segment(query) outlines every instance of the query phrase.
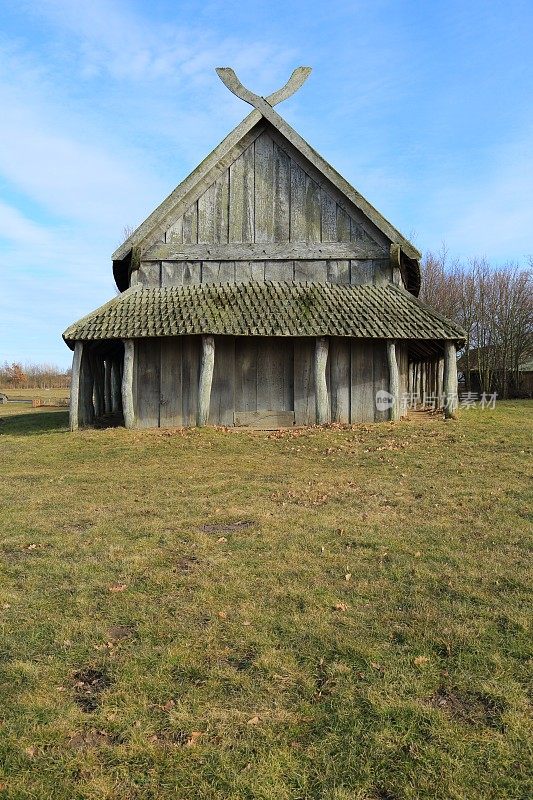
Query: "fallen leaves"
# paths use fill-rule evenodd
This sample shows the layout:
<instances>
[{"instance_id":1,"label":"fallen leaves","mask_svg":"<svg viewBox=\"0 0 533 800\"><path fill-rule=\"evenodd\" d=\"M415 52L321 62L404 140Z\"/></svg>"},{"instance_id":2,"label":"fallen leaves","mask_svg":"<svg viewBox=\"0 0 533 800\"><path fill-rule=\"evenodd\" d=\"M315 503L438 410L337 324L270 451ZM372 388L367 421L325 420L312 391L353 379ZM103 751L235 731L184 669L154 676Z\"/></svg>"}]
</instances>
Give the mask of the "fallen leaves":
<instances>
[{"instance_id":1,"label":"fallen leaves","mask_svg":"<svg viewBox=\"0 0 533 800\"><path fill-rule=\"evenodd\" d=\"M260 722L260 717L256 715L249 719L248 718L247 724L250 725L258 725Z\"/></svg>"},{"instance_id":2,"label":"fallen leaves","mask_svg":"<svg viewBox=\"0 0 533 800\"><path fill-rule=\"evenodd\" d=\"M333 610L342 612L346 612L348 608L347 604L343 602L338 602L334 604Z\"/></svg>"},{"instance_id":3,"label":"fallen leaves","mask_svg":"<svg viewBox=\"0 0 533 800\"><path fill-rule=\"evenodd\" d=\"M127 584L122 583L118 583L116 584L112 584L112 585L108 587L108 590L113 593L124 592L127 588Z\"/></svg>"},{"instance_id":4,"label":"fallen leaves","mask_svg":"<svg viewBox=\"0 0 533 800\"><path fill-rule=\"evenodd\" d=\"M185 744L186 747L191 747L195 746L198 740L203 734L203 732L199 731L192 731L190 735Z\"/></svg>"},{"instance_id":5,"label":"fallen leaves","mask_svg":"<svg viewBox=\"0 0 533 800\"><path fill-rule=\"evenodd\" d=\"M424 666L429 663L429 658L425 656L420 655L420 656L415 657L413 661L414 665L418 667Z\"/></svg>"}]
</instances>

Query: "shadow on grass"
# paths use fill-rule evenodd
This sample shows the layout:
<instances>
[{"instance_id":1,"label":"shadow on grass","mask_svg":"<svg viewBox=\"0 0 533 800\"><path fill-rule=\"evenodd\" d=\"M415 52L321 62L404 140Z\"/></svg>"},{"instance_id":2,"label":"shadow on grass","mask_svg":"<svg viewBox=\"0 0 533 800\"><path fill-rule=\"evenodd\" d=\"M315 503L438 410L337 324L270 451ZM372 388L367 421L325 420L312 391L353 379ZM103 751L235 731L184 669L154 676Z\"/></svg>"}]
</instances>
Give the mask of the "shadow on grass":
<instances>
[{"instance_id":1,"label":"shadow on grass","mask_svg":"<svg viewBox=\"0 0 533 800\"><path fill-rule=\"evenodd\" d=\"M0 436L5 435L14 435L19 436L40 434L55 431L63 431L69 428L69 418L68 411L39 412L16 414L0 417Z\"/></svg>"}]
</instances>

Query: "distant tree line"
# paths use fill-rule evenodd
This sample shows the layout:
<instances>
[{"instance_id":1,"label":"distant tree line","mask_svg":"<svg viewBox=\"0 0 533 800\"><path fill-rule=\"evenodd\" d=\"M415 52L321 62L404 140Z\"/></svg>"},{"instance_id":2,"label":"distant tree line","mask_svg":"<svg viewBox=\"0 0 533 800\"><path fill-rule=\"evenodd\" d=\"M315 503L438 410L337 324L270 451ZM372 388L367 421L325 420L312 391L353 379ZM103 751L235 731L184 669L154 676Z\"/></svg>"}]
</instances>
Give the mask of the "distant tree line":
<instances>
[{"instance_id":1,"label":"distant tree line","mask_svg":"<svg viewBox=\"0 0 533 800\"><path fill-rule=\"evenodd\" d=\"M466 344L459 363L464 374L466 391L472 391L472 374L476 377L477 388L485 392L496 392L503 398L520 395L522 378L519 365L533 358L533 260L530 256L527 267L509 263L494 269L485 258L473 258L464 263L458 260L451 261L444 246L439 253L427 253L422 262L422 285L420 299L445 316L458 322L466 331Z\"/></svg>"},{"instance_id":2,"label":"distant tree line","mask_svg":"<svg viewBox=\"0 0 533 800\"><path fill-rule=\"evenodd\" d=\"M24 389L38 388L42 389L65 388L70 387L71 375L71 370L61 370L58 366L51 364L38 364L28 363L23 365L17 362L10 363L6 361L0 367L0 387Z\"/></svg>"}]
</instances>

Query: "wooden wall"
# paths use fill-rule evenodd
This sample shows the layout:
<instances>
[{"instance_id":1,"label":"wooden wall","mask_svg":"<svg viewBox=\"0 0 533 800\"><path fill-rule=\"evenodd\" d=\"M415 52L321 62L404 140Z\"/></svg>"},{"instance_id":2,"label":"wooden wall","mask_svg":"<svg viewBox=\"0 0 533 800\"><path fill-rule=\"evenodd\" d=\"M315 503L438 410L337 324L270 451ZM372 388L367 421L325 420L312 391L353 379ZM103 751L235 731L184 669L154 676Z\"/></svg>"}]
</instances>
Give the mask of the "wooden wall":
<instances>
[{"instance_id":1,"label":"wooden wall","mask_svg":"<svg viewBox=\"0 0 533 800\"><path fill-rule=\"evenodd\" d=\"M203 261L145 261L134 279L148 286L180 285L184 283L235 282L250 280L310 280L359 284L392 280L389 256L390 241L355 207L284 139L271 126L261 133L236 159L163 234L162 241L168 244L217 245L248 243L265 244L265 261L210 260L208 253ZM308 244L356 242L363 254L371 257L352 260L306 260L305 255L294 260L268 260L268 244L274 243Z\"/></svg>"},{"instance_id":2,"label":"wooden wall","mask_svg":"<svg viewBox=\"0 0 533 800\"><path fill-rule=\"evenodd\" d=\"M315 344L314 338L228 337L215 337L215 362L211 396L209 424L229 426L234 425L234 413L266 411L293 412L295 425L314 424L316 419L313 364ZM201 337L184 336L171 338L137 340L134 379L135 416L137 427L176 427L196 425ZM388 389L388 372L384 342L373 340L354 340L338 338L330 340L327 379L332 421L344 423L385 421L388 413L375 411L375 394L380 389ZM399 358L401 380L407 389L407 349L403 348L406 355Z\"/></svg>"}]
</instances>

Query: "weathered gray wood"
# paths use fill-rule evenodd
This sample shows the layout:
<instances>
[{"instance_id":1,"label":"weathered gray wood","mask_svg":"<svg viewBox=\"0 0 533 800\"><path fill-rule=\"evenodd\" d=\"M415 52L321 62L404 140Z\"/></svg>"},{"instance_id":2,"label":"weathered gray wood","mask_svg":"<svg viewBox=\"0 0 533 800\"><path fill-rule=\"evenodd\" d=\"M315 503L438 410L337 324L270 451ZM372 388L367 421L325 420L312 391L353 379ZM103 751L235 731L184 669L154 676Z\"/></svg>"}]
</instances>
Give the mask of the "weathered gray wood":
<instances>
[{"instance_id":1,"label":"weathered gray wood","mask_svg":"<svg viewBox=\"0 0 533 800\"><path fill-rule=\"evenodd\" d=\"M373 283L374 275L374 261L370 259L365 260L359 259L359 260L350 260L350 283L353 285L364 285Z\"/></svg>"},{"instance_id":2,"label":"weathered gray wood","mask_svg":"<svg viewBox=\"0 0 533 800\"><path fill-rule=\"evenodd\" d=\"M444 383L444 359L440 357L438 361L437 378L437 395L439 399L439 407L443 407Z\"/></svg>"},{"instance_id":3,"label":"weathered gray wood","mask_svg":"<svg viewBox=\"0 0 533 800\"><path fill-rule=\"evenodd\" d=\"M215 215L215 183L206 190L198 200L198 244L210 244L214 243Z\"/></svg>"},{"instance_id":4,"label":"weathered gray wood","mask_svg":"<svg viewBox=\"0 0 533 800\"><path fill-rule=\"evenodd\" d=\"M219 336L216 340L216 356L214 360L214 365L210 398L210 404L208 422L213 425L230 426L234 424L233 415L235 404L235 339L231 336Z\"/></svg>"},{"instance_id":5,"label":"weathered gray wood","mask_svg":"<svg viewBox=\"0 0 533 800\"><path fill-rule=\"evenodd\" d=\"M214 222L213 241L216 243L227 243L229 234L229 170L228 168L214 184Z\"/></svg>"},{"instance_id":6,"label":"weathered gray wood","mask_svg":"<svg viewBox=\"0 0 533 800\"><path fill-rule=\"evenodd\" d=\"M456 354L456 345L454 341L444 341L444 358L443 381L445 404L445 419L455 419L457 415L458 401L457 361Z\"/></svg>"},{"instance_id":7,"label":"weathered gray wood","mask_svg":"<svg viewBox=\"0 0 533 800\"><path fill-rule=\"evenodd\" d=\"M124 358L122 384L122 403L125 427L128 428L133 428L135 423L133 388L135 353L135 344L134 340L124 340Z\"/></svg>"},{"instance_id":8,"label":"weathered gray wood","mask_svg":"<svg viewBox=\"0 0 533 800\"><path fill-rule=\"evenodd\" d=\"M138 280L143 286L152 287L159 287L161 284L161 266L159 261L154 262L150 261L148 262L142 261L138 271Z\"/></svg>"},{"instance_id":9,"label":"weathered gray wood","mask_svg":"<svg viewBox=\"0 0 533 800\"><path fill-rule=\"evenodd\" d=\"M275 261L264 261L264 279L274 281L292 281L294 278L294 261L284 261L279 260Z\"/></svg>"},{"instance_id":10,"label":"weathered gray wood","mask_svg":"<svg viewBox=\"0 0 533 800\"><path fill-rule=\"evenodd\" d=\"M331 415L331 421L346 424L350 422L350 343L348 339L336 338L331 338L330 343L330 377Z\"/></svg>"},{"instance_id":11,"label":"weathered gray wood","mask_svg":"<svg viewBox=\"0 0 533 800\"><path fill-rule=\"evenodd\" d=\"M211 390L213 377L215 354L214 336L204 335L201 338L201 357L198 396L198 410L197 423L199 427L206 426L209 417Z\"/></svg>"},{"instance_id":12,"label":"weathered gray wood","mask_svg":"<svg viewBox=\"0 0 533 800\"><path fill-rule=\"evenodd\" d=\"M194 336L184 336L182 339L182 403L183 427L195 426L197 423L200 355L201 344L200 337Z\"/></svg>"},{"instance_id":13,"label":"weathered gray wood","mask_svg":"<svg viewBox=\"0 0 533 800\"><path fill-rule=\"evenodd\" d=\"M322 242L337 242L337 203L330 195L322 189L321 210L321 234Z\"/></svg>"},{"instance_id":14,"label":"weathered gray wood","mask_svg":"<svg viewBox=\"0 0 533 800\"><path fill-rule=\"evenodd\" d=\"M376 396L378 392L389 392L389 379L387 359L386 346L385 342L381 340L374 340L372 343L373 355L373 377L374 387L373 391L374 419L377 422L386 422L389 418L389 413L388 409L383 410L377 408L376 401Z\"/></svg>"},{"instance_id":15,"label":"weathered gray wood","mask_svg":"<svg viewBox=\"0 0 533 800\"><path fill-rule=\"evenodd\" d=\"M317 337L315 343L314 373L316 404L316 422L320 425L325 424L330 421L330 409L326 377L326 371L328 359L329 342L327 337Z\"/></svg>"},{"instance_id":16,"label":"weathered gray wood","mask_svg":"<svg viewBox=\"0 0 533 800\"><path fill-rule=\"evenodd\" d=\"M111 363L111 409L113 413L120 413L122 410L122 399L121 390L122 376L119 362L114 359Z\"/></svg>"},{"instance_id":17,"label":"weathered gray wood","mask_svg":"<svg viewBox=\"0 0 533 800\"><path fill-rule=\"evenodd\" d=\"M274 161L273 142L269 135L265 133L260 135L254 143L255 151L255 242L272 242L274 238L274 213L273 190Z\"/></svg>"},{"instance_id":18,"label":"weathered gray wood","mask_svg":"<svg viewBox=\"0 0 533 800\"><path fill-rule=\"evenodd\" d=\"M350 284L350 260L338 260L327 260L327 281L332 283L341 284Z\"/></svg>"},{"instance_id":19,"label":"weathered gray wood","mask_svg":"<svg viewBox=\"0 0 533 800\"><path fill-rule=\"evenodd\" d=\"M235 345L235 411L257 411L257 371L258 339L250 337L237 337Z\"/></svg>"},{"instance_id":20,"label":"weathered gray wood","mask_svg":"<svg viewBox=\"0 0 533 800\"><path fill-rule=\"evenodd\" d=\"M373 340L351 339L351 390L350 413L352 423L360 423L374 421L375 406L374 389L374 367Z\"/></svg>"},{"instance_id":21,"label":"weathered gray wood","mask_svg":"<svg viewBox=\"0 0 533 800\"><path fill-rule=\"evenodd\" d=\"M311 68L302 66L294 69L288 81L279 90L265 97L268 104L272 106L292 96L303 84L311 72ZM232 68L217 68L216 71L220 78L229 90L241 99L249 103L254 104L255 100L260 98L256 95L244 87L237 77Z\"/></svg>"},{"instance_id":22,"label":"weathered gray wood","mask_svg":"<svg viewBox=\"0 0 533 800\"><path fill-rule=\"evenodd\" d=\"M184 244L196 244L198 241L198 203L196 202L184 211L183 217L182 236ZM170 255L168 259L172 258Z\"/></svg>"},{"instance_id":23,"label":"weathered gray wood","mask_svg":"<svg viewBox=\"0 0 533 800\"><path fill-rule=\"evenodd\" d=\"M184 264L188 262L182 262L162 261L161 268L161 287L174 286L183 286L184 268Z\"/></svg>"},{"instance_id":24,"label":"weathered gray wood","mask_svg":"<svg viewBox=\"0 0 533 800\"><path fill-rule=\"evenodd\" d=\"M298 260L294 262L294 280L304 282L326 282L328 278L328 266L326 261L320 260L313 261L303 260Z\"/></svg>"},{"instance_id":25,"label":"weathered gray wood","mask_svg":"<svg viewBox=\"0 0 533 800\"><path fill-rule=\"evenodd\" d=\"M343 242L351 242L351 235L350 218L348 214L344 209L337 205L337 233L338 241Z\"/></svg>"},{"instance_id":26,"label":"weathered gray wood","mask_svg":"<svg viewBox=\"0 0 533 800\"><path fill-rule=\"evenodd\" d=\"M238 283L247 282L252 280L252 263L248 261L234 261L235 267L235 282Z\"/></svg>"},{"instance_id":27,"label":"weathered gray wood","mask_svg":"<svg viewBox=\"0 0 533 800\"><path fill-rule=\"evenodd\" d=\"M305 189L305 207L306 229L306 242L321 242L321 187L306 174Z\"/></svg>"},{"instance_id":28,"label":"weathered gray wood","mask_svg":"<svg viewBox=\"0 0 533 800\"><path fill-rule=\"evenodd\" d=\"M286 427L292 427L295 423L295 415L293 411L280 411L276 410L272 411L261 410L259 411L235 411L234 418L234 425L238 427L246 427L257 430L275 430Z\"/></svg>"},{"instance_id":29,"label":"weathered gray wood","mask_svg":"<svg viewBox=\"0 0 533 800\"><path fill-rule=\"evenodd\" d=\"M104 363L105 374L104 379L104 413L111 413L112 409L112 400L111 377L112 362L107 358Z\"/></svg>"},{"instance_id":30,"label":"weathered gray wood","mask_svg":"<svg viewBox=\"0 0 533 800\"><path fill-rule=\"evenodd\" d=\"M189 261L211 259L218 261L229 260L284 260L303 259L312 260L373 258L378 251L371 252L357 242L314 242L306 243L304 239L299 241L283 242L242 243L233 242L225 245L215 244L206 245L202 244L157 244L143 255L143 263L153 261ZM305 236L306 226L304 218L299 235ZM385 263L389 269L388 260Z\"/></svg>"},{"instance_id":31,"label":"weathered gray wood","mask_svg":"<svg viewBox=\"0 0 533 800\"><path fill-rule=\"evenodd\" d=\"M315 424L316 420L316 409L314 371L314 340L310 338L295 339L294 346L294 400L295 424L299 426Z\"/></svg>"},{"instance_id":32,"label":"weathered gray wood","mask_svg":"<svg viewBox=\"0 0 533 800\"><path fill-rule=\"evenodd\" d=\"M306 212L305 199L306 173L299 164L291 162L291 188L290 211L290 238L291 242L305 242L307 237Z\"/></svg>"},{"instance_id":33,"label":"weathered gray wood","mask_svg":"<svg viewBox=\"0 0 533 800\"><path fill-rule=\"evenodd\" d=\"M382 259L375 259L373 263L374 269L374 285L385 285L392 281L392 277L390 263L388 260Z\"/></svg>"},{"instance_id":34,"label":"weathered gray wood","mask_svg":"<svg viewBox=\"0 0 533 800\"><path fill-rule=\"evenodd\" d=\"M294 353L293 340L289 338L262 338L258 340L257 375L257 410L282 410L286 411L294 409L293 390L293 361Z\"/></svg>"},{"instance_id":35,"label":"weathered gray wood","mask_svg":"<svg viewBox=\"0 0 533 800\"><path fill-rule=\"evenodd\" d=\"M183 285L193 285L201 283L202 269L202 262L198 261L193 261L189 262L183 262Z\"/></svg>"},{"instance_id":36,"label":"weathered gray wood","mask_svg":"<svg viewBox=\"0 0 533 800\"><path fill-rule=\"evenodd\" d=\"M136 359L136 377L134 389L136 413L136 428L150 428L159 427L160 397L160 377L161 355L160 339L154 338L144 338L136 341L135 353Z\"/></svg>"},{"instance_id":37,"label":"weathered gray wood","mask_svg":"<svg viewBox=\"0 0 533 800\"><path fill-rule=\"evenodd\" d=\"M77 430L79 426L80 381L80 372L84 346L82 341L76 341L75 345L72 364L69 417L70 427L71 431Z\"/></svg>"},{"instance_id":38,"label":"weathered gray wood","mask_svg":"<svg viewBox=\"0 0 533 800\"><path fill-rule=\"evenodd\" d=\"M160 410L160 427L164 428L183 427L183 416L182 412L183 404L182 371L182 351L183 341L182 337L162 338L160 343L161 351Z\"/></svg>"},{"instance_id":39,"label":"weathered gray wood","mask_svg":"<svg viewBox=\"0 0 533 800\"><path fill-rule=\"evenodd\" d=\"M400 413L399 402L400 390L399 373L396 352L396 343L392 340L388 340L386 344L387 350L387 359L389 371L389 392L392 396L393 400L390 410L390 419L394 421L399 419Z\"/></svg>"},{"instance_id":40,"label":"weathered gray wood","mask_svg":"<svg viewBox=\"0 0 533 800\"><path fill-rule=\"evenodd\" d=\"M93 424L95 418L94 399L94 383L93 360L88 343L85 343L81 361L79 389L79 400L78 421L80 426L89 426Z\"/></svg>"},{"instance_id":41,"label":"weathered gray wood","mask_svg":"<svg viewBox=\"0 0 533 800\"><path fill-rule=\"evenodd\" d=\"M274 145L274 179L273 202L274 206L273 210L274 220L274 240L277 242L288 242L290 238L290 194L291 190L290 177L290 158L284 150L277 145Z\"/></svg>"},{"instance_id":42,"label":"weathered gray wood","mask_svg":"<svg viewBox=\"0 0 533 800\"><path fill-rule=\"evenodd\" d=\"M254 111L245 118L179 186L175 189L113 254L113 260L123 259L134 245L139 245L142 241L143 247L150 247L159 237L158 228L163 227L168 228L174 220L183 215L185 224L185 210L190 208L207 187L212 184L264 129L265 125L261 120L261 113Z\"/></svg>"},{"instance_id":43,"label":"weathered gray wood","mask_svg":"<svg viewBox=\"0 0 533 800\"><path fill-rule=\"evenodd\" d=\"M183 217L181 216L173 222L167 230L165 238L165 242L172 242L181 243L183 240Z\"/></svg>"}]
</instances>

